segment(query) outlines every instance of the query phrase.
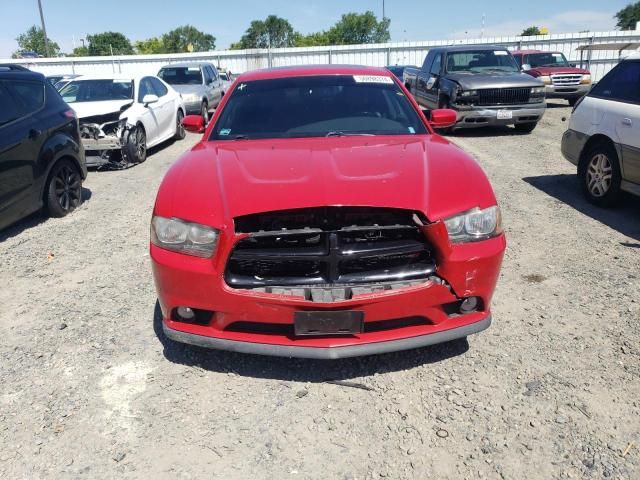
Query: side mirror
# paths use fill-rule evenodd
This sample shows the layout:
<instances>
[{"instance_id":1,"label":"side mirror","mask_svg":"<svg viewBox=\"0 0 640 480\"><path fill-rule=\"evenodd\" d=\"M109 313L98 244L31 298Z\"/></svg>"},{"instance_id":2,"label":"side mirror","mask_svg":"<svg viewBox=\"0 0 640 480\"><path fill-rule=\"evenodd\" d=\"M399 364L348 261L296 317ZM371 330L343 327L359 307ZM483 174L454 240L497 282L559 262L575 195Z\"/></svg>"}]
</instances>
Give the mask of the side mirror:
<instances>
[{"instance_id":1,"label":"side mirror","mask_svg":"<svg viewBox=\"0 0 640 480\"><path fill-rule=\"evenodd\" d=\"M445 128L450 127L455 125L457 121L457 115L456 111L449 109L436 109L431 111L431 116L430 120L431 124L434 128Z\"/></svg>"},{"instance_id":2,"label":"side mirror","mask_svg":"<svg viewBox=\"0 0 640 480\"><path fill-rule=\"evenodd\" d=\"M204 123L204 118L200 115L188 115L183 118L182 124L185 130L195 133L203 133L205 128Z\"/></svg>"},{"instance_id":3,"label":"side mirror","mask_svg":"<svg viewBox=\"0 0 640 480\"><path fill-rule=\"evenodd\" d=\"M531 70L531 65L529 64L523 64L521 68L523 72L525 72Z\"/></svg>"},{"instance_id":4,"label":"side mirror","mask_svg":"<svg viewBox=\"0 0 640 480\"><path fill-rule=\"evenodd\" d=\"M142 103L146 106L149 104L155 103L159 101L159 99L157 96L157 95L152 94L148 94L143 97Z\"/></svg>"}]
</instances>

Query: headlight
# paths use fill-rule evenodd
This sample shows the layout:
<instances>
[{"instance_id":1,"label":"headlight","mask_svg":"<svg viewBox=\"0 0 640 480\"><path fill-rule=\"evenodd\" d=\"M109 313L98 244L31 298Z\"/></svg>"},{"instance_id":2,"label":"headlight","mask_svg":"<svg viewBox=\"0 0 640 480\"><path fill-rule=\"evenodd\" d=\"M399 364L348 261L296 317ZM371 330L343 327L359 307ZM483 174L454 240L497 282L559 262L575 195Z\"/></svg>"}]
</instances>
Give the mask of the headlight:
<instances>
[{"instance_id":1,"label":"headlight","mask_svg":"<svg viewBox=\"0 0 640 480\"><path fill-rule=\"evenodd\" d=\"M197 94L185 94L183 97L183 101L187 103L194 103L198 102L200 98L199 97Z\"/></svg>"},{"instance_id":2,"label":"headlight","mask_svg":"<svg viewBox=\"0 0 640 480\"><path fill-rule=\"evenodd\" d=\"M546 75L541 75L543 76L537 77L546 85L547 85L551 84L551 80L550 76Z\"/></svg>"},{"instance_id":3,"label":"headlight","mask_svg":"<svg viewBox=\"0 0 640 480\"><path fill-rule=\"evenodd\" d=\"M545 93L545 87L534 87L533 89L532 87L531 93L534 95L540 95Z\"/></svg>"},{"instance_id":4,"label":"headlight","mask_svg":"<svg viewBox=\"0 0 640 480\"><path fill-rule=\"evenodd\" d=\"M456 243L476 241L490 238L502 233L501 216L499 206L494 206L481 210L478 208L472 210L446 219L445 223L451 242Z\"/></svg>"},{"instance_id":5,"label":"headlight","mask_svg":"<svg viewBox=\"0 0 640 480\"><path fill-rule=\"evenodd\" d=\"M219 236L219 231L211 227L195 223L191 223L175 218L167 218L158 216L154 216L151 223L151 242L155 245L162 248L190 255L205 258L210 258L215 250Z\"/></svg>"},{"instance_id":6,"label":"headlight","mask_svg":"<svg viewBox=\"0 0 640 480\"><path fill-rule=\"evenodd\" d=\"M466 90L468 91L463 91L459 93L459 96L464 97L475 96L479 95L478 94L477 90Z\"/></svg>"},{"instance_id":7,"label":"headlight","mask_svg":"<svg viewBox=\"0 0 640 480\"><path fill-rule=\"evenodd\" d=\"M591 76L590 74L583 74L580 83L583 84L590 84L592 83Z\"/></svg>"}]
</instances>

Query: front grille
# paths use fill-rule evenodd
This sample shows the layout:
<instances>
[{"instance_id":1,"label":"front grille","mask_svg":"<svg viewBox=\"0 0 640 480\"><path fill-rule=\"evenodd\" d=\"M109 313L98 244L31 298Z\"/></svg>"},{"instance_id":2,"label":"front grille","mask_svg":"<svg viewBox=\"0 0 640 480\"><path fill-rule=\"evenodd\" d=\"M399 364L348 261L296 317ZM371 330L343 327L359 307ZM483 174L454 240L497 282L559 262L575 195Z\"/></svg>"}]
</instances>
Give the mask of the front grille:
<instances>
[{"instance_id":1,"label":"front grille","mask_svg":"<svg viewBox=\"0 0 640 480\"><path fill-rule=\"evenodd\" d=\"M582 74L559 74L557 75L552 75L551 78L552 84L556 86L574 86L579 85L582 78Z\"/></svg>"},{"instance_id":2,"label":"front grille","mask_svg":"<svg viewBox=\"0 0 640 480\"><path fill-rule=\"evenodd\" d=\"M431 252L419 226L420 221L411 211L357 207L322 207L324 208L292 210L235 218L236 231L243 231L250 234L236 244L227 262L225 277L227 284L234 288L255 289L275 287L316 287L329 288L333 285L344 287L375 283L427 279L436 269Z\"/></svg>"},{"instance_id":3,"label":"front grille","mask_svg":"<svg viewBox=\"0 0 640 480\"><path fill-rule=\"evenodd\" d=\"M528 103L531 91L531 88L505 88L501 89L490 89L478 90L479 97L479 101L478 105L484 106L505 105L512 105Z\"/></svg>"}]
</instances>

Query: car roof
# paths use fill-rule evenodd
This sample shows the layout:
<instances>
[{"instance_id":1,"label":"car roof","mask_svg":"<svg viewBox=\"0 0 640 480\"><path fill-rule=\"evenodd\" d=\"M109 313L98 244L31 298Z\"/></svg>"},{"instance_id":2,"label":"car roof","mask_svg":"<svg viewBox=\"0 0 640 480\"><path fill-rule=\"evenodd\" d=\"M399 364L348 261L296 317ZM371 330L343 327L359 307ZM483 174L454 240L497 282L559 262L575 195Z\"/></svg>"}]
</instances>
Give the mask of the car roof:
<instances>
[{"instance_id":1,"label":"car roof","mask_svg":"<svg viewBox=\"0 0 640 480\"><path fill-rule=\"evenodd\" d=\"M560 51L554 50L545 50L530 49L526 50L515 50L510 53L515 54L524 54L547 53L561 53Z\"/></svg>"},{"instance_id":2,"label":"car roof","mask_svg":"<svg viewBox=\"0 0 640 480\"><path fill-rule=\"evenodd\" d=\"M477 45L471 44L469 45L457 45L437 47L432 48L431 50L435 50L448 52L465 51L473 50L480 51L504 50L508 50L506 46L496 45Z\"/></svg>"},{"instance_id":3,"label":"car roof","mask_svg":"<svg viewBox=\"0 0 640 480\"><path fill-rule=\"evenodd\" d=\"M89 75L82 75L70 80L74 81L97 80L107 80L126 81L130 81L132 80L137 81L144 77L153 76L154 75L142 75L138 74L134 75L127 75L121 74L113 75L102 75L93 74Z\"/></svg>"},{"instance_id":4,"label":"car roof","mask_svg":"<svg viewBox=\"0 0 640 480\"><path fill-rule=\"evenodd\" d=\"M173 63L165 65L160 69L167 68L178 68L199 67L205 65L215 65L211 62L183 62L179 63Z\"/></svg>"},{"instance_id":5,"label":"car roof","mask_svg":"<svg viewBox=\"0 0 640 480\"><path fill-rule=\"evenodd\" d=\"M238 77L238 81L249 81L271 79L306 76L337 75L375 75L393 78L393 74L384 67L368 67L353 65L309 65L307 66L296 66L280 67L250 71L242 74Z\"/></svg>"},{"instance_id":6,"label":"car roof","mask_svg":"<svg viewBox=\"0 0 640 480\"><path fill-rule=\"evenodd\" d=\"M32 71L20 65L14 64L0 64L0 78L7 79L38 80L43 81L45 77L40 73Z\"/></svg>"},{"instance_id":7,"label":"car roof","mask_svg":"<svg viewBox=\"0 0 640 480\"><path fill-rule=\"evenodd\" d=\"M628 56L623 59L623 61L632 60L636 60L640 59L640 51L635 51L637 52L632 53Z\"/></svg>"}]
</instances>

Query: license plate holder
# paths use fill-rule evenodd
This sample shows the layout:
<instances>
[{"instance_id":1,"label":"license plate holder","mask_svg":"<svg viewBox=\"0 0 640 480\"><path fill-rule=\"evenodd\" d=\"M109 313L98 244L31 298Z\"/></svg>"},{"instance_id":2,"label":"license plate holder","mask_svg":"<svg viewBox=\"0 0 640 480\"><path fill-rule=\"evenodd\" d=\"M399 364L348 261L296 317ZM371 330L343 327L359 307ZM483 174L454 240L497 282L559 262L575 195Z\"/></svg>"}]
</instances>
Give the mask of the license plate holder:
<instances>
[{"instance_id":1,"label":"license plate holder","mask_svg":"<svg viewBox=\"0 0 640 480\"><path fill-rule=\"evenodd\" d=\"M497 119L500 120L508 120L513 118L513 112L510 110L506 110L502 109L497 111Z\"/></svg>"},{"instance_id":2,"label":"license plate holder","mask_svg":"<svg viewBox=\"0 0 640 480\"><path fill-rule=\"evenodd\" d=\"M350 311L300 311L294 313L294 331L296 336L347 336L362 333L364 324L364 311L348 310Z\"/></svg>"}]
</instances>

